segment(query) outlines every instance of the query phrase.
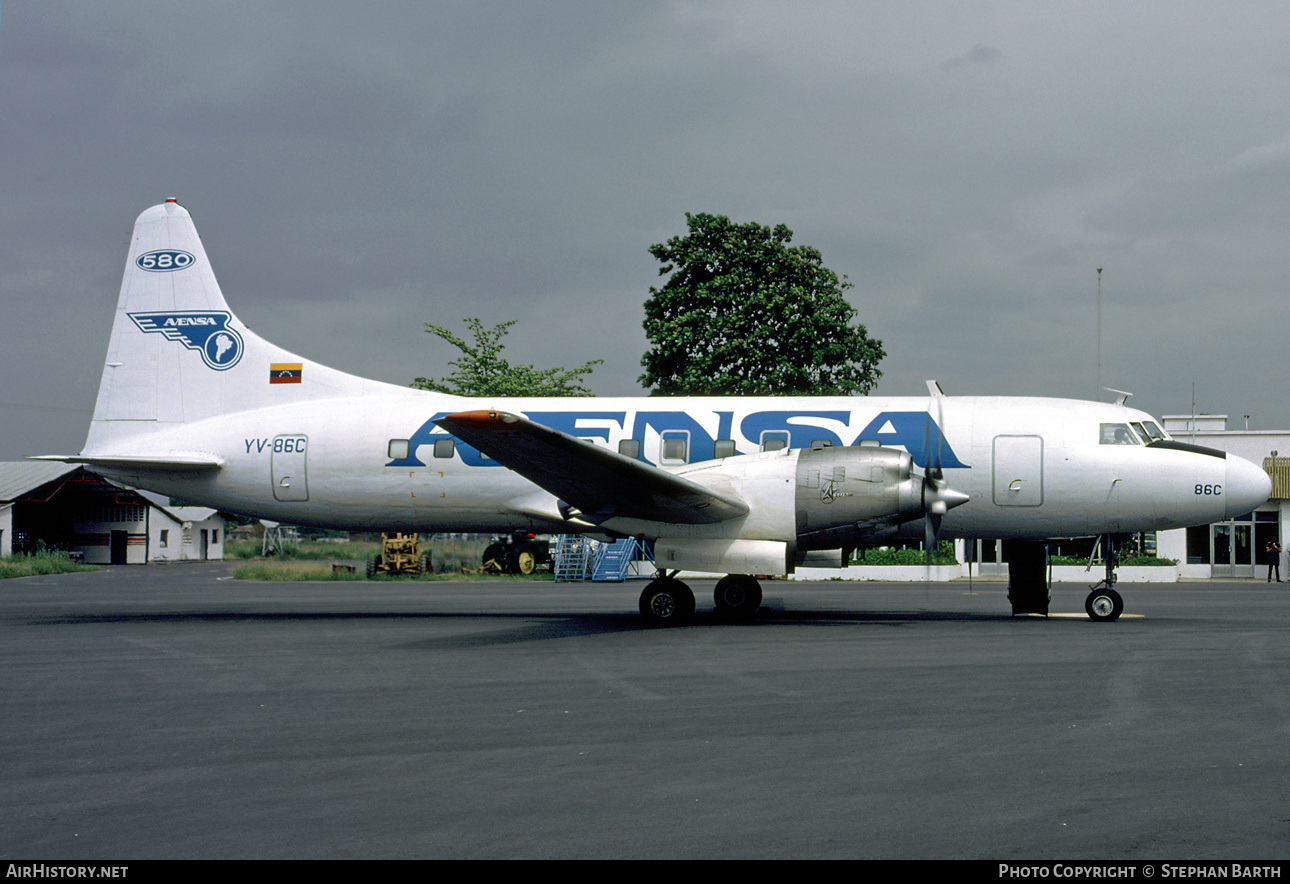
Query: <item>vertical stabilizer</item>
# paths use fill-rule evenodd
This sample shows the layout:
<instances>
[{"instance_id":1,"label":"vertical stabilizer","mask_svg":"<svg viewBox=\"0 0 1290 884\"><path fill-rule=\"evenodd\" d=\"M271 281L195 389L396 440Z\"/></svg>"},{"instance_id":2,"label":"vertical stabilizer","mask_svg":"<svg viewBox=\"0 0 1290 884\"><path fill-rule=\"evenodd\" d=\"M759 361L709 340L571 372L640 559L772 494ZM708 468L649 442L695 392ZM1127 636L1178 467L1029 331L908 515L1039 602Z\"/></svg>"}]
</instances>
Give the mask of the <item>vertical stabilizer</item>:
<instances>
[{"instance_id":1,"label":"vertical stabilizer","mask_svg":"<svg viewBox=\"0 0 1290 884\"><path fill-rule=\"evenodd\" d=\"M173 199L142 212L135 224L94 415L84 452L108 452L123 441L213 416L312 399L362 395L391 387L330 369L274 346L249 330L228 308L189 213Z\"/></svg>"}]
</instances>

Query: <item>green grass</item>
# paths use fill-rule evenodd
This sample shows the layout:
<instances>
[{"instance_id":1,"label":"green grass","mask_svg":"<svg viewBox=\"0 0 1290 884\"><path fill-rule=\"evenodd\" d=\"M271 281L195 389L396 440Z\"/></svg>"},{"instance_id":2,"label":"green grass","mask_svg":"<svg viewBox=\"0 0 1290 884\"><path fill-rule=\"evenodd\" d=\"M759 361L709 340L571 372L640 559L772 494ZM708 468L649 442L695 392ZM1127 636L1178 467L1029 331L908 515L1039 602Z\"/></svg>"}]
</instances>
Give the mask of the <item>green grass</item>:
<instances>
[{"instance_id":1,"label":"green grass","mask_svg":"<svg viewBox=\"0 0 1290 884\"><path fill-rule=\"evenodd\" d=\"M66 552L43 550L32 554L20 554L0 559L0 579L100 570L97 566L83 564L72 560Z\"/></svg>"},{"instance_id":2,"label":"green grass","mask_svg":"<svg viewBox=\"0 0 1290 884\"><path fill-rule=\"evenodd\" d=\"M343 568L334 568L329 564L310 562L272 561L263 559L258 561L236 566L233 572L233 578L243 580L282 581L349 581L365 579L365 573L361 565L356 567L351 571Z\"/></svg>"},{"instance_id":3,"label":"green grass","mask_svg":"<svg viewBox=\"0 0 1290 884\"><path fill-rule=\"evenodd\" d=\"M288 545L285 549L268 557L261 556L262 544L260 540L226 541L224 548L225 559L236 563L233 573L234 579L274 581L343 581L366 580L366 563L369 557L381 551L380 543L370 541L338 543L307 540ZM462 574L462 567L478 568L480 555L489 541L432 540L422 537L421 550L432 555L436 573L428 575L393 575L380 573L373 580L413 580L424 581L447 580L502 580L551 581L554 577L548 570L530 575Z\"/></svg>"},{"instance_id":4,"label":"green grass","mask_svg":"<svg viewBox=\"0 0 1290 884\"><path fill-rule=\"evenodd\" d=\"M272 559L276 561L312 561L331 560L348 561L352 560L365 561L370 556L380 551L379 543L364 542L336 543L313 541L302 541L288 545L283 551L274 553ZM226 540L224 547L224 559L246 560L261 559L262 540Z\"/></svg>"}]
</instances>

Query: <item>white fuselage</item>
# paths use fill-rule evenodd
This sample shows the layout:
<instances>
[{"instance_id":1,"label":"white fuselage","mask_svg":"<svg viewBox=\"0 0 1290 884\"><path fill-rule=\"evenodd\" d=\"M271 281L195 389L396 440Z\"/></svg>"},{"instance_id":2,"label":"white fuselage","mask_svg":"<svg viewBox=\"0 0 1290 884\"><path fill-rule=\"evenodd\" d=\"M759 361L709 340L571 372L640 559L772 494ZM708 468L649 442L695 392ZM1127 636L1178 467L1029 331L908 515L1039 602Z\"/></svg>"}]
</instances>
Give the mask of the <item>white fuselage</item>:
<instances>
[{"instance_id":1,"label":"white fuselage","mask_svg":"<svg viewBox=\"0 0 1290 884\"><path fill-rule=\"evenodd\" d=\"M581 531L562 517L555 497L462 443L435 446L450 437L430 421L453 411L499 407L614 450L637 439L639 458L748 501L751 512L732 524L682 527L613 519L600 527L619 533L788 539L793 535L791 496L773 463L813 443L846 446L867 443L908 450L918 468L928 464L924 449L942 431L941 463L946 483L970 499L943 516L943 535L972 538L1038 538L1157 530L1218 521L1250 510L1266 498L1266 474L1243 459L1137 444L1100 444L1099 426L1152 420L1148 415L1118 404L1047 399L976 397L908 398L661 398L467 400L410 390L385 396L313 401L222 415L135 439L134 450L207 452L225 461L221 469L202 475L135 469L97 469L123 481L228 511L296 524L390 531ZM921 520L912 520L901 529L905 536L922 536ZM724 455L732 444L736 456L712 458L717 440L726 440ZM782 440L786 447L762 452Z\"/></svg>"}]
</instances>

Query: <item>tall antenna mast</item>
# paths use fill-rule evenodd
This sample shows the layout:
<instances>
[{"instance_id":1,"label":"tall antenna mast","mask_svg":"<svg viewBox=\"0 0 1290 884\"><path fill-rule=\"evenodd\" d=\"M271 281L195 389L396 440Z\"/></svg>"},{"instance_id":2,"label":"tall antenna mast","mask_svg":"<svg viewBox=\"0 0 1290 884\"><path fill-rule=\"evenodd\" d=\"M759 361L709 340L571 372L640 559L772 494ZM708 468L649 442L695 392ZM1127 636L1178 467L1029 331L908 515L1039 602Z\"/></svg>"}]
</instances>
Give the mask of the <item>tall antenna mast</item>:
<instances>
[{"instance_id":1,"label":"tall antenna mast","mask_svg":"<svg viewBox=\"0 0 1290 884\"><path fill-rule=\"evenodd\" d=\"M1095 392L1095 400L1100 400L1100 394L1102 390L1102 339L1101 335L1102 323L1101 277L1103 268L1098 266L1097 271L1097 384Z\"/></svg>"},{"instance_id":2,"label":"tall antenna mast","mask_svg":"<svg viewBox=\"0 0 1290 884\"><path fill-rule=\"evenodd\" d=\"M1195 383L1193 380L1191 387L1192 391L1191 400L1191 419L1190 423L1191 437L1192 442L1195 443L1196 419L1195 388Z\"/></svg>"}]
</instances>

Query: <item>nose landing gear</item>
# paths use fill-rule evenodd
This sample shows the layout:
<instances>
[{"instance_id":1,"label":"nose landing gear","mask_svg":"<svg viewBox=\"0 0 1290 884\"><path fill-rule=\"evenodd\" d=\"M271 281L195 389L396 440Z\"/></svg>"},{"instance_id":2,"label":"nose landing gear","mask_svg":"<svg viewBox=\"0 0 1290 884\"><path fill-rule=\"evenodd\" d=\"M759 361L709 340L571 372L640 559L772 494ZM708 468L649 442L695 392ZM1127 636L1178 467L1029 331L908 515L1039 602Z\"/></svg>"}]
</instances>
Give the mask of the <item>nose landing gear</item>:
<instances>
[{"instance_id":1,"label":"nose landing gear","mask_svg":"<svg viewBox=\"0 0 1290 884\"><path fill-rule=\"evenodd\" d=\"M1093 585L1085 603L1086 612L1091 620L1102 622L1113 622L1121 616L1124 607L1122 597L1114 588L1117 578L1114 570L1119 564L1118 548L1116 544L1114 535L1108 534L1102 536L1101 541L1106 551L1105 558L1105 576L1102 581Z\"/></svg>"}]
</instances>

